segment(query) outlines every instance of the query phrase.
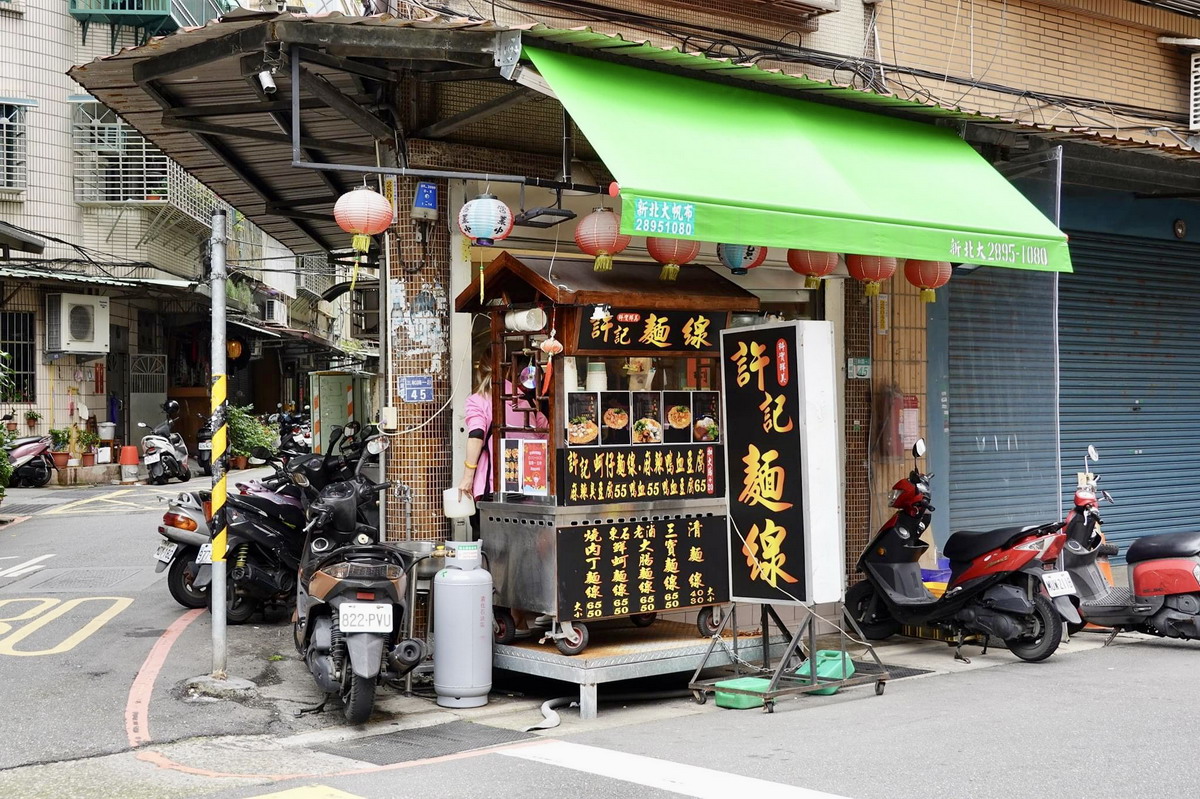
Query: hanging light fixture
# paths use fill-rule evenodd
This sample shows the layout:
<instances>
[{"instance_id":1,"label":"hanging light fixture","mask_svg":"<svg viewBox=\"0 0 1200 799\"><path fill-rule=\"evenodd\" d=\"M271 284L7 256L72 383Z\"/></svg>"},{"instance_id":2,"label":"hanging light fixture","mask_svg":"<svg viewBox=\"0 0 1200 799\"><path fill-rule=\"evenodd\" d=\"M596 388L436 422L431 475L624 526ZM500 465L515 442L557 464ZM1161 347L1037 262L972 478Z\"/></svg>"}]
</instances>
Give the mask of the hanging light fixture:
<instances>
[{"instance_id":1,"label":"hanging light fixture","mask_svg":"<svg viewBox=\"0 0 1200 799\"><path fill-rule=\"evenodd\" d=\"M837 253L797 249L789 249L786 256L789 267L795 272L805 276L804 289L819 289L823 278L832 273L836 268L839 257Z\"/></svg>"},{"instance_id":2,"label":"hanging light fixture","mask_svg":"<svg viewBox=\"0 0 1200 799\"><path fill-rule=\"evenodd\" d=\"M458 215L458 222L461 232L471 239L472 243L482 246L492 246L497 241L507 238L513 230L514 218L510 208L494 195L482 194L464 204Z\"/></svg>"},{"instance_id":3,"label":"hanging light fixture","mask_svg":"<svg viewBox=\"0 0 1200 799\"><path fill-rule=\"evenodd\" d=\"M370 249L372 236L380 234L387 230L392 223L394 214L392 206L388 198L364 185L341 196L334 205L334 219L342 230L353 235L351 246L355 253L355 261L351 276L351 292L355 287L359 267L363 259Z\"/></svg>"},{"instance_id":4,"label":"hanging light fixture","mask_svg":"<svg viewBox=\"0 0 1200 799\"><path fill-rule=\"evenodd\" d=\"M660 274L660 280L669 281L676 280L681 266L693 260L698 256L701 246L701 242L681 239L668 239L652 237L646 237L647 250L651 257L663 265Z\"/></svg>"},{"instance_id":5,"label":"hanging light fixture","mask_svg":"<svg viewBox=\"0 0 1200 799\"><path fill-rule=\"evenodd\" d=\"M612 270L613 255L618 254L628 247L632 237L619 232L620 218L611 208L599 207L578 222L574 234L575 242L582 252L595 257L594 271L600 272Z\"/></svg>"},{"instance_id":6,"label":"hanging light fixture","mask_svg":"<svg viewBox=\"0 0 1200 799\"><path fill-rule=\"evenodd\" d=\"M905 262L905 277L912 284L921 289L920 298L922 302L936 302L935 289L942 287L950 280L952 270L949 262L910 259Z\"/></svg>"},{"instance_id":7,"label":"hanging light fixture","mask_svg":"<svg viewBox=\"0 0 1200 799\"><path fill-rule=\"evenodd\" d=\"M747 274L749 270L761 266L768 254L767 248L751 245L729 244L717 244L717 258L735 275L739 276Z\"/></svg>"},{"instance_id":8,"label":"hanging light fixture","mask_svg":"<svg viewBox=\"0 0 1200 799\"><path fill-rule=\"evenodd\" d=\"M847 268L852 277L865 283L864 296L878 296L880 292L880 283L888 279L895 273L897 266L897 259L892 257L878 256L852 255L847 254L846 258Z\"/></svg>"}]
</instances>

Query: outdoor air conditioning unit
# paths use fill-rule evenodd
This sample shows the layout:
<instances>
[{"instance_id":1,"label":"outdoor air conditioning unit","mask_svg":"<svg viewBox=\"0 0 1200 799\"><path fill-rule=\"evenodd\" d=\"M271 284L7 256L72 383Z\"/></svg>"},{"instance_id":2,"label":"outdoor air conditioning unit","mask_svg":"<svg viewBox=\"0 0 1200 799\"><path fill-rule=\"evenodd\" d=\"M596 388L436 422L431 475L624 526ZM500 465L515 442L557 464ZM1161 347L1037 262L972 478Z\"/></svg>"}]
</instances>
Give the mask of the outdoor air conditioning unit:
<instances>
[{"instance_id":1,"label":"outdoor air conditioning unit","mask_svg":"<svg viewBox=\"0 0 1200 799\"><path fill-rule=\"evenodd\" d=\"M109 352L109 313L109 297L72 294L48 294L46 300L46 315L47 323L46 350L52 352L102 354Z\"/></svg>"},{"instance_id":2,"label":"outdoor air conditioning unit","mask_svg":"<svg viewBox=\"0 0 1200 799\"><path fill-rule=\"evenodd\" d=\"M263 318L266 322L283 326L287 326L289 322L289 313L287 304L281 300L269 299L265 301L263 313Z\"/></svg>"}]
</instances>

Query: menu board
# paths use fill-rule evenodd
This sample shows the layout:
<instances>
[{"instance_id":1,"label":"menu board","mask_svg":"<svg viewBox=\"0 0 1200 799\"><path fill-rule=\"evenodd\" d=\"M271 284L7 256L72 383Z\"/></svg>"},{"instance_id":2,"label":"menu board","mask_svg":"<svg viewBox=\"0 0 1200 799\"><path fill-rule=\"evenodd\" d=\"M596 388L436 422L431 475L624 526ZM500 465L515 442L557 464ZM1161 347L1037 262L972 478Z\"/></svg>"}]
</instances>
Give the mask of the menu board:
<instances>
[{"instance_id":1,"label":"menu board","mask_svg":"<svg viewBox=\"0 0 1200 799\"><path fill-rule=\"evenodd\" d=\"M638 446L696 443L715 443L721 440L721 417L720 394L714 391L615 391L585 392L567 393L567 410L566 441L569 448L627 444Z\"/></svg>"},{"instance_id":2,"label":"menu board","mask_svg":"<svg viewBox=\"0 0 1200 799\"><path fill-rule=\"evenodd\" d=\"M664 520L557 527L558 619L576 621L658 612L728 602L727 519L722 515Z\"/></svg>"},{"instance_id":3,"label":"menu board","mask_svg":"<svg viewBox=\"0 0 1200 799\"><path fill-rule=\"evenodd\" d=\"M560 452L560 484L564 487L558 498L559 504L578 505L618 501L649 501L660 499L718 498L724 496L724 456L721 445L691 445L600 447Z\"/></svg>"},{"instance_id":4,"label":"menu board","mask_svg":"<svg viewBox=\"0 0 1200 799\"><path fill-rule=\"evenodd\" d=\"M673 352L710 352L719 348L718 332L727 325L729 313L725 312L658 311L624 309L610 309L606 306L583 306L580 318L576 348L580 352L654 351Z\"/></svg>"},{"instance_id":5,"label":"menu board","mask_svg":"<svg viewBox=\"0 0 1200 799\"><path fill-rule=\"evenodd\" d=\"M798 334L794 325L741 328L721 333L725 407L741 411L726 414L724 434L729 459L731 592L736 601L795 603L806 597L805 540L802 463L800 377L797 373Z\"/></svg>"}]
</instances>

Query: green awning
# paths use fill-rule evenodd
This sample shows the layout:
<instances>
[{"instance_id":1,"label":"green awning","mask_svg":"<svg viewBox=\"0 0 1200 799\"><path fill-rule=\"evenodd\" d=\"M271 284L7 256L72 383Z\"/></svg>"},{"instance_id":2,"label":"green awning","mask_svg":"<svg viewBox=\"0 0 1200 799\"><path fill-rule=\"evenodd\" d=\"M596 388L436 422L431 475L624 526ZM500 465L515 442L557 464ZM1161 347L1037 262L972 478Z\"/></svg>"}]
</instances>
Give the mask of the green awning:
<instances>
[{"instance_id":1,"label":"green awning","mask_svg":"<svg viewBox=\"0 0 1200 799\"><path fill-rule=\"evenodd\" d=\"M622 233L728 243L937 260L1047 271L1071 272L1066 236L999 173L950 129L527 46L525 52L621 185Z\"/></svg>"}]
</instances>

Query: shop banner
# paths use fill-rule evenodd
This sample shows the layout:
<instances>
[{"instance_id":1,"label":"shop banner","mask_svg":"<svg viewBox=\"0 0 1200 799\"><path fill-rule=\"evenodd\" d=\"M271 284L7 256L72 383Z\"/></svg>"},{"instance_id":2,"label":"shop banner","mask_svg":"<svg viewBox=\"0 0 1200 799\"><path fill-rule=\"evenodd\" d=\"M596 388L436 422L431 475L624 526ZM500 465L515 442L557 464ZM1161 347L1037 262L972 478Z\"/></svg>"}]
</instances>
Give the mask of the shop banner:
<instances>
[{"instance_id":1,"label":"shop banner","mask_svg":"<svg viewBox=\"0 0 1200 799\"><path fill-rule=\"evenodd\" d=\"M728 312L655 311L628 309L612 309L602 306L583 306L578 326L576 352L603 352L611 354L623 351L702 352L715 352L718 348L718 332L728 323Z\"/></svg>"},{"instance_id":2,"label":"shop banner","mask_svg":"<svg viewBox=\"0 0 1200 799\"><path fill-rule=\"evenodd\" d=\"M557 529L558 620L580 621L666 611L728 602L727 519L720 515L561 527Z\"/></svg>"}]
</instances>

